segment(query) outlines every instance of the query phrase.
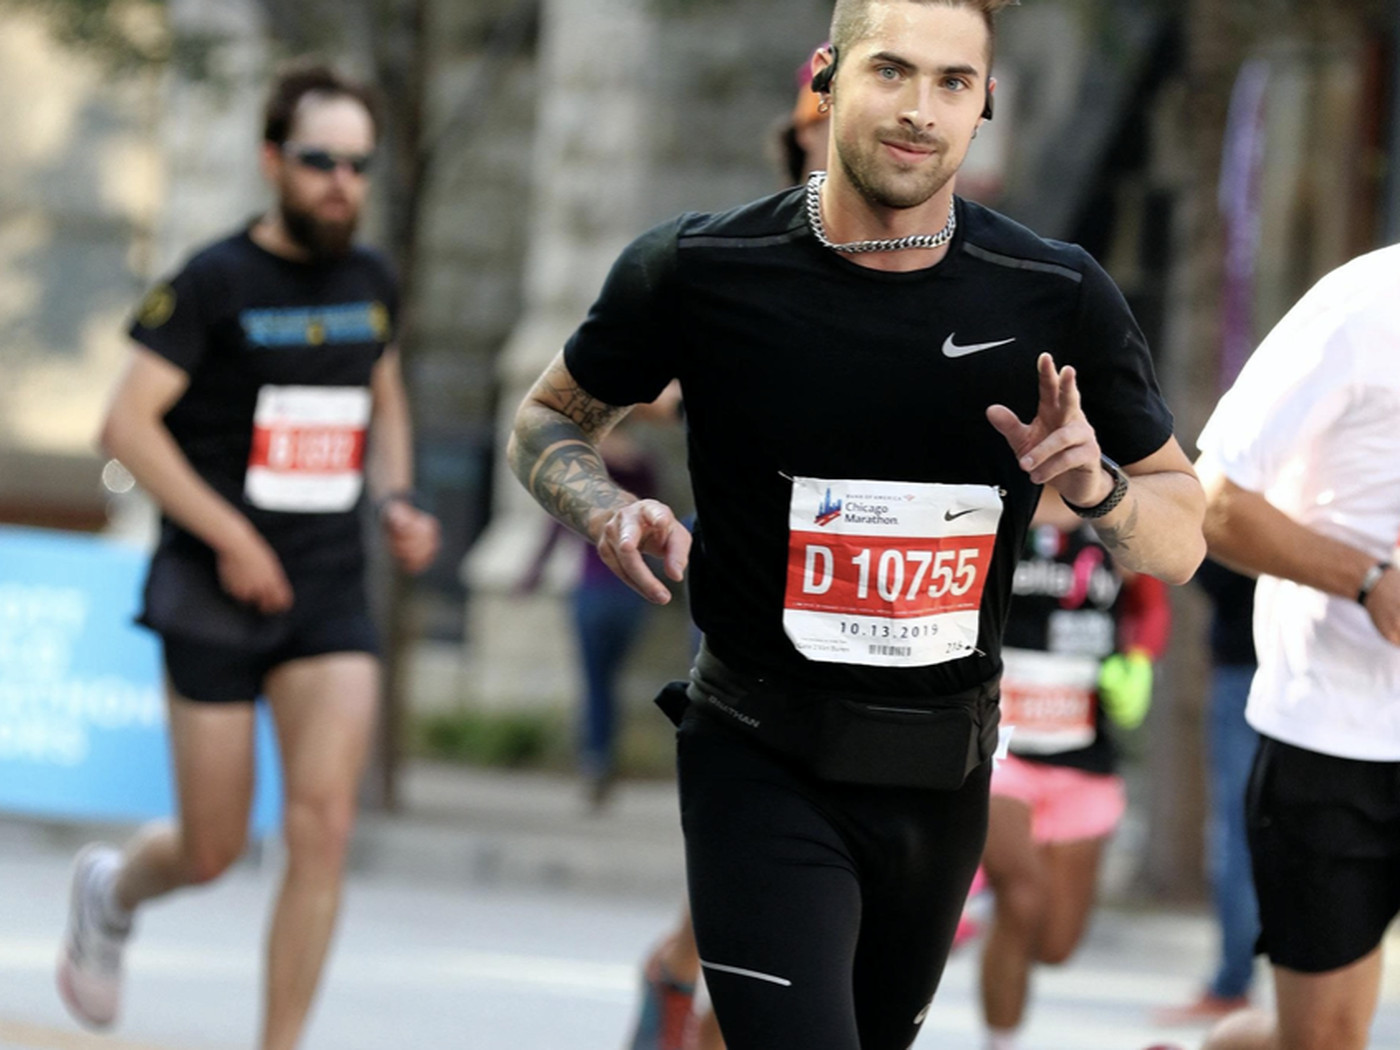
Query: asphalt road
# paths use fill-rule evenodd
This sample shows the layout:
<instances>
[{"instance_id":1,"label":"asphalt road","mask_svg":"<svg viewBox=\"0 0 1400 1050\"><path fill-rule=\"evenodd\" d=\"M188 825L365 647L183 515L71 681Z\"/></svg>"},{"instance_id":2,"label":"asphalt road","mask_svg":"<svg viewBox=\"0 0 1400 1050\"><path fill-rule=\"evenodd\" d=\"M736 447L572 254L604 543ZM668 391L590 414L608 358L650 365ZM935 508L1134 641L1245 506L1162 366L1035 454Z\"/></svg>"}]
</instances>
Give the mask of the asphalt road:
<instances>
[{"instance_id":1,"label":"asphalt road","mask_svg":"<svg viewBox=\"0 0 1400 1050\"><path fill-rule=\"evenodd\" d=\"M620 1050L634 1009L638 960L673 919L681 892L673 796L669 787L637 787L607 817L582 817L574 785L526 778L476 777L465 783L456 773L416 784L412 817L364 822L333 960L303 1050L404 1050L423 1047L475 1050ZM177 895L143 911L128 957L128 990L122 1021L111 1035L86 1034L69 1019L52 986L52 972L66 905L69 859L75 838L0 819L0 1047L30 1050L227 1050L255 1047L262 929L279 868L276 853L244 862L214 886ZM1162 1042L1196 1048L1200 1032L1156 1029L1149 1019L1154 1008L1188 1000L1208 966L1213 934L1205 914L1101 908L1077 957L1066 967L1037 975L1034 1011L1025 1033L1025 1050L1139 1050ZM954 956L916 1050L982 1050L976 1002L976 946ZM1376 1047L1400 1046L1400 967L1391 967L1373 1040Z\"/></svg>"}]
</instances>

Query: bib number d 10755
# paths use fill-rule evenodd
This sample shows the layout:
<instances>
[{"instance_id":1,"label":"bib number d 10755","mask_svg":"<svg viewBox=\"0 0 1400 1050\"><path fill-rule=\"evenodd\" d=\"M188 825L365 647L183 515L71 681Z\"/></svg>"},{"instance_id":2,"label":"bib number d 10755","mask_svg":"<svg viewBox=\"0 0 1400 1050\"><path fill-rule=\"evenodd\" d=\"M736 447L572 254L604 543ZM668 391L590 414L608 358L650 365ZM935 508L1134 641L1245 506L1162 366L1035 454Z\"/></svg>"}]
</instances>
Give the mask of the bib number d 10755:
<instances>
[{"instance_id":1,"label":"bib number d 10755","mask_svg":"<svg viewBox=\"0 0 1400 1050\"><path fill-rule=\"evenodd\" d=\"M362 466L371 407L371 392L365 387L264 386L260 389L254 416L252 447L245 482L245 495L251 504L265 510L310 513L344 512L352 509L359 497L363 483Z\"/></svg>"},{"instance_id":2,"label":"bib number d 10755","mask_svg":"<svg viewBox=\"0 0 1400 1050\"><path fill-rule=\"evenodd\" d=\"M784 631L800 653L814 661L894 667L926 666L967 656L977 644L980 605L1002 509L999 492L992 486L818 479L794 478L790 515L789 557L784 610Z\"/></svg>"}]
</instances>

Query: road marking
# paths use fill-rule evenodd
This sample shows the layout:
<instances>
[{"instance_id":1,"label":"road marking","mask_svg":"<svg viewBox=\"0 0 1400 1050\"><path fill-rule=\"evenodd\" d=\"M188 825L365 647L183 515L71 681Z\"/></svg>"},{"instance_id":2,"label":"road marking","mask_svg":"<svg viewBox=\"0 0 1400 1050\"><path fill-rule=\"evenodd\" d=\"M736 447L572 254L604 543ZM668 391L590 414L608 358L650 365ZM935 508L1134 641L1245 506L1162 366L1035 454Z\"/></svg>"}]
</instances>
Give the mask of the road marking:
<instances>
[{"instance_id":1,"label":"road marking","mask_svg":"<svg viewBox=\"0 0 1400 1050\"><path fill-rule=\"evenodd\" d=\"M123 1040L71 1029L57 1029L34 1024L0 1018L0 1046L22 1047L26 1050L175 1050L171 1047Z\"/></svg>"},{"instance_id":2,"label":"road marking","mask_svg":"<svg viewBox=\"0 0 1400 1050\"><path fill-rule=\"evenodd\" d=\"M460 950L412 951L367 950L345 939L330 960L331 979L338 983L385 985L408 987L448 987L467 982L490 982L591 993L631 995L635 990L639 971L634 963L609 963L558 957ZM138 982L142 975L187 978L256 978L262 960L260 954L215 953L207 949L160 946L136 942L127 956L129 971ZM56 940L14 938L0 941L0 972L50 973L55 962Z\"/></svg>"}]
</instances>

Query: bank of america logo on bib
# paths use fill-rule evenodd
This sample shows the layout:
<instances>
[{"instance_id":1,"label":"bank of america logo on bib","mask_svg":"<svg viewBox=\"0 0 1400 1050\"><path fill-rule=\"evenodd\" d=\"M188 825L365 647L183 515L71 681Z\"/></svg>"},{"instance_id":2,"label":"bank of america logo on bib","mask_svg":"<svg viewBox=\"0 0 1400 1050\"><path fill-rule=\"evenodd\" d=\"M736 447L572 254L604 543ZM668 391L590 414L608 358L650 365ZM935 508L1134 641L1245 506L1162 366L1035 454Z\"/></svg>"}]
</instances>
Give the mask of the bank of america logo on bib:
<instances>
[{"instance_id":1,"label":"bank of america logo on bib","mask_svg":"<svg viewBox=\"0 0 1400 1050\"><path fill-rule=\"evenodd\" d=\"M789 640L808 660L897 667L930 665L967 656L976 646L980 622L979 608L1002 510L1000 492L993 486L807 478L793 478L789 525L789 552L783 623Z\"/></svg>"},{"instance_id":2,"label":"bank of america logo on bib","mask_svg":"<svg viewBox=\"0 0 1400 1050\"><path fill-rule=\"evenodd\" d=\"M833 500L830 488L827 488L825 497L818 507L813 520L817 526L826 526L841 516L843 502L839 499Z\"/></svg>"}]
</instances>

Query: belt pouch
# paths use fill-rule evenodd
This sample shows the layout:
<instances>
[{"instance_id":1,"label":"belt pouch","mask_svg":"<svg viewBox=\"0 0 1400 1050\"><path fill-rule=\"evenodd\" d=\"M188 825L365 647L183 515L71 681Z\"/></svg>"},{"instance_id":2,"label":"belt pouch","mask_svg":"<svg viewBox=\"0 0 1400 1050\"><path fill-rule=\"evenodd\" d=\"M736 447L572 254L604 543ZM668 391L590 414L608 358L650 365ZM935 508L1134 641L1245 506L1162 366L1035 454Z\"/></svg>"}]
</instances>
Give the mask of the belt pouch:
<instances>
[{"instance_id":1,"label":"belt pouch","mask_svg":"<svg viewBox=\"0 0 1400 1050\"><path fill-rule=\"evenodd\" d=\"M968 773L982 761L978 745L979 731L972 710L965 706L913 706L893 703L885 704L830 695L821 706L821 729L811 761L812 771L820 778L842 782L948 790L960 789Z\"/></svg>"},{"instance_id":2,"label":"belt pouch","mask_svg":"<svg viewBox=\"0 0 1400 1050\"><path fill-rule=\"evenodd\" d=\"M731 671L703 646L692 672L688 698L707 707L712 715L795 760L820 779L856 784L950 790L961 787L968 773L990 757L995 750L999 718L995 683L951 697L875 700L819 691L781 688Z\"/></svg>"},{"instance_id":3,"label":"belt pouch","mask_svg":"<svg viewBox=\"0 0 1400 1050\"><path fill-rule=\"evenodd\" d=\"M654 699L654 703L658 706L672 724L679 727L690 702L687 692L689 683L683 680L668 682Z\"/></svg>"}]
</instances>

